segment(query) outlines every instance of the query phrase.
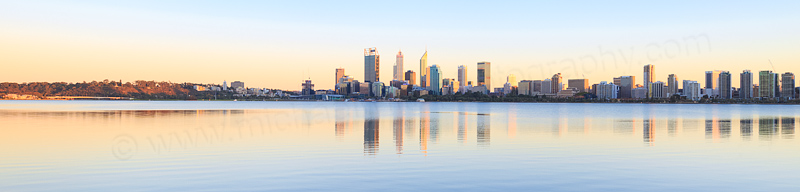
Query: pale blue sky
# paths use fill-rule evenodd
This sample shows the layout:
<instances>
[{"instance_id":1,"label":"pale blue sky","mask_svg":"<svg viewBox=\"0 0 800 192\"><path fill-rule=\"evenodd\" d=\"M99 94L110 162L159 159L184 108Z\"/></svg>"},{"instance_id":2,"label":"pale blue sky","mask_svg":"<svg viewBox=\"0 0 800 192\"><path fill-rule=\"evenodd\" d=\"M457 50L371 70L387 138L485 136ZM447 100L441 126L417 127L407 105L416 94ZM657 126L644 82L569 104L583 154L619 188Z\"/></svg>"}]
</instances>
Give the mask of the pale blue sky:
<instances>
[{"instance_id":1,"label":"pale blue sky","mask_svg":"<svg viewBox=\"0 0 800 192\"><path fill-rule=\"evenodd\" d=\"M467 65L473 82L475 65L479 61L493 62L494 86L500 86L508 73L516 74L518 80L546 78L559 71L567 78L589 77L590 82L610 81L613 76L630 75L641 76L641 66L651 63L656 65L656 80L665 81L667 74L674 73L682 79L702 80L703 71L719 69L737 73L744 69L758 70L771 69L766 59L772 59L778 72L792 71L800 73L798 50L800 46L799 3L795 1L739 2L717 1L674 1L654 2L632 1L584 1L552 2L518 1L411 1L395 2L373 1L1 1L0 6L0 40L5 41L0 50L11 56L0 58L1 63L15 66L0 73L0 81L24 82L33 81L74 81L110 79L213 83L237 80L245 81L247 86L289 89L299 89L301 79L311 76L318 88L333 88L334 68L345 67L347 74L363 80L363 48L377 47L382 56L381 81L390 81L395 54L400 48L406 54L405 69L419 71L418 60L427 45L430 63L442 66L445 77L455 78L457 65ZM42 67L53 70L52 74L40 71Z\"/></svg>"}]
</instances>

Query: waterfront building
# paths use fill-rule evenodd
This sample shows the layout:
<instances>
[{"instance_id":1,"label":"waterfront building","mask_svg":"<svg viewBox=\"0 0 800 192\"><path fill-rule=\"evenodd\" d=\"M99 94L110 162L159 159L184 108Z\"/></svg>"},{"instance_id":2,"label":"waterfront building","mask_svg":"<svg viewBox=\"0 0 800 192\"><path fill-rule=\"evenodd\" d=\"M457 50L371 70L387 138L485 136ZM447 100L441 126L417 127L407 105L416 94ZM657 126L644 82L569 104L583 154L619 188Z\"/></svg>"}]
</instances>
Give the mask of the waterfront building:
<instances>
[{"instance_id":1,"label":"waterfront building","mask_svg":"<svg viewBox=\"0 0 800 192\"><path fill-rule=\"evenodd\" d=\"M511 74L507 76L507 83L510 83L512 87L516 87L518 86L517 83L515 75Z\"/></svg>"},{"instance_id":2,"label":"waterfront building","mask_svg":"<svg viewBox=\"0 0 800 192\"><path fill-rule=\"evenodd\" d=\"M598 98L605 99L614 99L618 98L618 96L620 88L619 86L614 84L610 84L605 81L601 81L597 86L596 90L595 91Z\"/></svg>"},{"instance_id":3,"label":"waterfront building","mask_svg":"<svg viewBox=\"0 0 800 192\"><path fill-rule=\"evenodd\" d=\"M632 98L639 99L643 99L647 98L647 88L641 87L637 87L632 90Z\"/></svg>"},{"instance_id":4,"label":"waterfront building","mask_svg":"<svg viewBox=\"0 0 800 192\"><path fill-rule=\"evenodd\" d=\"M740 75L740 85L739 98L744 99L750 99L754 97L753 92L753 75L750 70L743 70L743 71Z\"/></svg>"},{"instance_id":5,"label":"waterfront building","mask_svg":"<svg viewBox=\"0 0 800 192\"><path fill-rule=\"evenodd\" d=\"M650 85L649 90L651 91L650 94L650 98L664 98L666 97L666 93L664 92L665 88L666 87L664 82L658 81L656 82L651 82Z\"/></svg>"},{"instance_id":6,"label":"waterfront building","mask_svg":"<svg viewBox=\"0 0 800 192\"><path fill-rule=\"evenodd\" d=\"M569 79L568 82L568 88L576 88L578 92L588 92L589 90L589 88L588 79Z\"/></svg>"},{"instance_id":7,"label":"waterfront building","mask_svg":"<svg viewBox=\"0 0 800 192\"><path fill-rule=\"evenodd\" d=\"M429 67L429 74L430 84L428 87L429 94L436 95L441 95L441 74L440 67L437 65L433 65Z\"/></svg>"},{"instance_id":8,"label":"waterfront building","mask_svg":"<svg viewBox=\"0 0 800 192\"><path fill-rule=\"evenodd\" d=\"M485 62L478 62L477 65L477 80L478 86L484 86L488 89L486 90L491 90L491 62L487 62L483 61Z\"/></svg>"},{"instance_id":9,"label":"waterfront building","mask_svg":"<svg viewBox=\"0 0 800 192\"><path fill-rule=\"evenodd\" d=\"M791 99L796 98L794 93L795 83L795 78L794 74L790 72L787 72L781 75L781 97L787 99Z\"/></svg>"},{"instance_id":10,"label":"waterfront building","mask_svg":"<svg viewBox=\"0 0 800 192\"><path fill-rule=\"evenodd\" d=\"M364 50L364 60L365 58L364 65L364 82L379 82L380 62L380 57L375 47L371 48L369 48Z\"/></svg>"},{"instance_id":11,"label":"waterfront building","mask_svg":"<svg viewBox=\"0 0 800 192\"><path fill-rule=\"evenodd\" d=\"M302 83L301 95L314 95L314 85L311 80L305 80L304 83Z\"/></svg>"},{"instance_id":12,"label":"waterfront building","mask_svg":"<svg viewBox=\"0 0 800 192\"><path fill-rule=\"evenodd\" d=\"M553 90L552 88L553 84L551 80L552 79L546 79L542 81L541 82L541 93L544 94L556 94L552 92Z\"/></svg>"},{"instance_id":13,"label":"waterfront building","mask_svg":"<svg viewBox=\"0 0 800 192\"><path fill-rule=\"evenodd\" d=\"M762 98L774 98L778 97L778 90L780 90L775 87L779 87L778 80L778 75L768 70L764 70L766 71L760 71L759 74L759 96Z\"/></svg>"},{"instance_id":14,"label":"waterfront building","mask_svg":"<svg viewBox=\"0 0 800 192\"><path fill-rule=\"evenodd\" d=\"M532 82L531 89L531 95L538 95L542 93L542 80L535 80Z\"/></svg>"},{"instance_id":15,"label":"waterfront building","mask_svg":"<svg viewBox=\"0 0 800 192\"><path fill-rule=\"evenodd\" d=\"M710 97L715 97L719 95L719 74L723 71L717 70L713 70L715 71L706 71L705 74L705 78L706 82L705 83L705 89L707 89L710 91L706 91L706 95Z\"/></svg>"},{"instance_id":16,"label":"waterfront building","mask_svg":"<svg viewBox=\"0 0 800 192\"><path fill-rule=\"evenodd\" d=\"M227 85L227 81L223 81L222 89L223 91L227 91L228 87Z\"/></svg>"},{"instance_id":17,"label":"waterfront building","mask_svg":"<svg viewBox=\"0 0 800 192\"><path fill-rule=\"evenodd\" d=\"M688 99L693 100L695 101L701 99L700 88L701 90L700 85L697 81L683 80L683 96L685 96L687 100Z\"/></svg>"},{"instance_id":18,"label":"waterfront building","mask_svg":"<svg viewBox=\"0 0 800 192\"><path fill-rule=\"evenodd\" d=\"M370 96L379 97L383 97L384 84L381 82L373 82L371 83Z\"/></svg>"},{"instance_id":19,"label":"waterfront building","mask_svg":"<svg viewBox=\"0 0 800 192\"><path fill-rule=\"evenodd\" d=\"M621 76L620 78L619 76L620 82L620 98L633 98L632 90L635 88L635 76Z\"/></svg>"},{"instance_id":20,"label":"waterfront building","mask_svg":"<svg viewBox=\"0 0 800 192\"><path fill-rule=\"evenodd\" d=\"M666 93L668 97L671 97L673 95L678 94L679 90L679 80L676 74L669 74L668 76L667 85L667 89Z\"/></svg>"},{"instance_id":21,"label":"waterfront building","mask_svg":"<svg viewBox=\"0 0 800 192\"><path fill-rule=\"evenodd\" d=\"M719 97L723 99L731 99L733 95L732 92L732 76L729 71L721 71L719 74L719 80L718 78L719 86L718 84L719 88L718 94L719 92Z\"/></svg>"},{"instance_id":22,"label":"waterfront building","mask_svg":"<svg viewBox=\"0 0 800 192\"><path fill-rule=\"evenodd\" d=\"M646 94L646 98L650 98L653 97L653 91L651 88L650 84L653 83L655 78L654 77L654 65L650 64L644 66L644 87L647 89Z\"/></svg>"},{"instance_id":23,"label":"waterfront building","mask_svg":"<svg viewBox=\"0 0 800 192\"><path fill-rule=\"evenodd\" d=\"M532 95L532 93L533 81L529 80L523 80L518 83L518 94L521 95Z\"/></svg>"}]
</instances>

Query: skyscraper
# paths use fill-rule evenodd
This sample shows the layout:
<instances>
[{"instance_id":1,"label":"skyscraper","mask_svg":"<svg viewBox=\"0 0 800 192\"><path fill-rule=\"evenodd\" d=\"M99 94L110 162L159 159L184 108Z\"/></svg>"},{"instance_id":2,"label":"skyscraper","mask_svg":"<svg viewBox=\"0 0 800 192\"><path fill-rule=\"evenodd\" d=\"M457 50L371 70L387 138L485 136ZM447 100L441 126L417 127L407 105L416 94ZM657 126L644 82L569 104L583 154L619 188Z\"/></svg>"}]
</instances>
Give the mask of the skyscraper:
<instances>
[{"instance_id":1,"label":"skyscraper","mask_svg":"<svg viewBox=\"0 0 800 192\"><path fill-rule=\"evenodd\" d=\"M379 58L380 57L375 47L371 48L369 48L364 50L364 58L365 56L364 69L365 77L364 81L367 82L378 82L379 80L380 65Z\"/></svg>"},{"instance_id":2,"label":"skyscraper","mask_svg":"<svg viewBox=\"0 0 800 192\"><path fill-rule=\"evenodd\" d=\"M723 99L731 99L732 97L732 82L731 78L732 76L729 71L721 71L719 74L719 81L718 79L719 85L719 97Z\"/></svg>"},{"instance_id":3,"label":"skyscraper","mask_svg":"<svg viewBox=\"0 0 800 192\"><path fill-rule=\"evenodd\" d=\"M651 88L650 84L654 82L654 65L650 64L644 66L644 85L647 90L646 93L646 98L651 98L653 90Z\"/></svg>"},{"instance_id":4,"label":"skyscraper","mask_svg":"<svg viewBox=\"0 0 800 192\"><path fill-rule=\"evenodd\" d=\"M430 86L428 86L429 93L435 95L441 95L441 73L440 69L438 65L433 65L429 67L429 74Z\"/></svg>"},{"instance_id":5,"label":"skyscraper","mask_svg":"<svg viewBox=\"0 0 800 192\"><path fill-rule=\"evenodd\" d=\"M466 86L467 78L467 68L465 65L462 65L458 66L458 79L459 85L457 86L461 87Z\"/></svg>"},{"instance_id":6,"label":"skyscraper","mask_svg":"<svg viewBox=\"0 0 800 192\"><path fill-rule=\"evenodd\" d=\"M759 96L762 98L775 98L777 95L775 87L777 86L777 74L772 72L773 71L766 70L764 71L760 71L759 74Z\"/></svg>"},{"instance_id":7,"label":"skyscraper","mask_svg":"<svg viewBox=\"0 0 800 192\"><path fill-rule=\"evenodd\" d=\"M551 79L551 93L556 94L561 90L563 89L562 84L563 81L562 80L561 73L556 73L558 74L554 74Z\"/></svg>"},{"instance_id":8,"label":"skyscraper","mask_svg":"<svg viewBox=\"0 0 800 192\"><path fill-rule=\"evenodd\" d=\"M796 97L794 96L795 82L795 78L794 74L790 72L787 72L781 75L781 83L782 87L781 92L781 97L788 99L792 99Z\"/></svg>"},{"instance_id":9,"label":"skyscraper","mask_svg":"<svg viewBox=\"0 0 800 192\"><path fill-rule=\"evenodd\" d=\"M336 77L335 81L337 85L340 83L340 79L345 76L345 69L343 68L336 68Z\"/></svg>"},{"instance_id":10,"label":"skyscraper","mask_svg":"<svg viewBox=\"0 0 800 192\"><path fill-rule=\"evenodd\" d=\"M416 73L414 71L410 70L409 70L405 72L405 80L409 82L407 83L410 85L415 85L416 83Z\"/></svg>"},{"instance_id":11,"label":"skyscraper","mask_svg":"<svg viewBox=\"0 0 800 192\"><path fill-rule=\"evenodd\" d=\"M428 72L427 59L427 49L420 60L420 84L421 87L427 87L427 76Z\"/></svg>"},{"instance_id":12,"label":"skyscraper","mask_svg":"<svg viewBox=\"0 0 800 192\"><path fill-rule=\"evenodd\" d=\"M750 70L744 70L740 75L740 86L739 95L741 99L749 99L753 98L753 75Z\"/></svg>"},{"instance_id":13,"label":"skyscraper","mask_svg":"<svg viewBox=\"0 0 800 192\"><path fill-rule=\"evenodd\" d=\"M550 79L546 79L542 81L541 80L540 85L541 93L544 94L556 94L551 92L554 90L552 89L552 85L553 85L551 80Z\"/></svg>"},{"instance_id":14,"label":"skyscraper","mask_svg":"<svg viewBox=\"0 0 800 192\"><path fill-rule=\"evenodd\" d=\"M225 90L226 91L228 87L227 85L227 81L223 81L222 90Z\"/></svg>"},{"instance_id":15,"label":"skyscraper","mask_svg":"<svg viewBox=\"0 0 800 192\"><path fill-rule=\"evenodd\" d=\"M403 59L403 55L401 51L398 51L396 58L393 74L393 80L402 80L404 77Z\"/></svg>"},{"instance_id":16,"label":"skyscraper","mask_svg":"<svg viewBox=\"0 0 800 192\"><path fill-rule=\"evenodd\" d=\"M679 81L677 75L673 74L669 74L667 84L668 89L667 94L668 97L670 97L675 94L678 94L679 88Z\"/></svg>"},{"instance_id":17,"label":"skyscraper","mask_svg":"<svg viewBox=\"0 0 800 192\"><path fill-rule=\"evenodd\" d=\"M719 78L720 70L715 70L713 71L706 71L705 74L705 78L706 80L705 85L705 89L709 89L712 91L709 93L705 93L711 97L714 97L719 95L719 81L718 83Z\"/></svg>"},{"instance_id":18,"label":"skyscraper","mask_svg":"<svg viewBox=\"0 0 800 192\"><path fill-rule=\"evenodd\" d=\"M485 86L487 90L491 90L491 64L492 63L488 62L483 61L485 62L478 62L477 65L477 76L478 86Z\"/></svg>"}]
</instances>

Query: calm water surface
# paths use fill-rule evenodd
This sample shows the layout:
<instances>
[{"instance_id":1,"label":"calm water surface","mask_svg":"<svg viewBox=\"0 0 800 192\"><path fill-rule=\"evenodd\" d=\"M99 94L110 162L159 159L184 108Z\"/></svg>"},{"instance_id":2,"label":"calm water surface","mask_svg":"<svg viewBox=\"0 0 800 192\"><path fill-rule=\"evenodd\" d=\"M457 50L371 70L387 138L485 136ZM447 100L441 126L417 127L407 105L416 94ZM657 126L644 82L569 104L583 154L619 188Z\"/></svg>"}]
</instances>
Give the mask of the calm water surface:
<instances>
[{"instance_id":1,"label":"calm water surface","mask_svg":"<svg viewBox=\"0 0 800 192\"><path fill-rule=\"evenodd\" d=\"M700 105L479 103L388 103L288 102L128 101L0 101L0 191L140 191L144 190L219 191L309 190L320 191L500 190L590 191L800 191L800 143L795 138L800 106L786 105Z\"/></svg>"}]
</instances>

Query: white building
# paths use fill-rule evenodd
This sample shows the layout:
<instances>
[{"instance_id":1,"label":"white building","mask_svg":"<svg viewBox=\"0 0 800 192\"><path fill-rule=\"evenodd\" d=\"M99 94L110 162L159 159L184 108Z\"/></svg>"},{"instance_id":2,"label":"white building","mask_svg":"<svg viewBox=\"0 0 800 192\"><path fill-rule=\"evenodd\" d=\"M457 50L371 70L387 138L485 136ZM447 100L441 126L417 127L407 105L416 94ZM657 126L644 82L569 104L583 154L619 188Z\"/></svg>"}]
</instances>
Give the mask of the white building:
<instances>
[{"instance_id":1,"label":"white building","mask_svg":"<svg viewBox=\"0 0 800 192\"><path fill-rule=\"evenodd\" d=\"M606 81L602 81L597 87L596 94L597 92L597 97L603 99L614 99L619 98L618 96L620 88L618 85L607 83Z\"/></svg>"},{"instance_id":2,"label":"white building","mask_svg":"<svg viewBox=\"0 0 800 192\"><path fill-rule=\"evenodd\" d=\"M684 95L687 99L694 100L698 100L701 98L700 89L700 84L696 81L684 80L683 83L683 97Z\"/></svg>"}]
</instances>

